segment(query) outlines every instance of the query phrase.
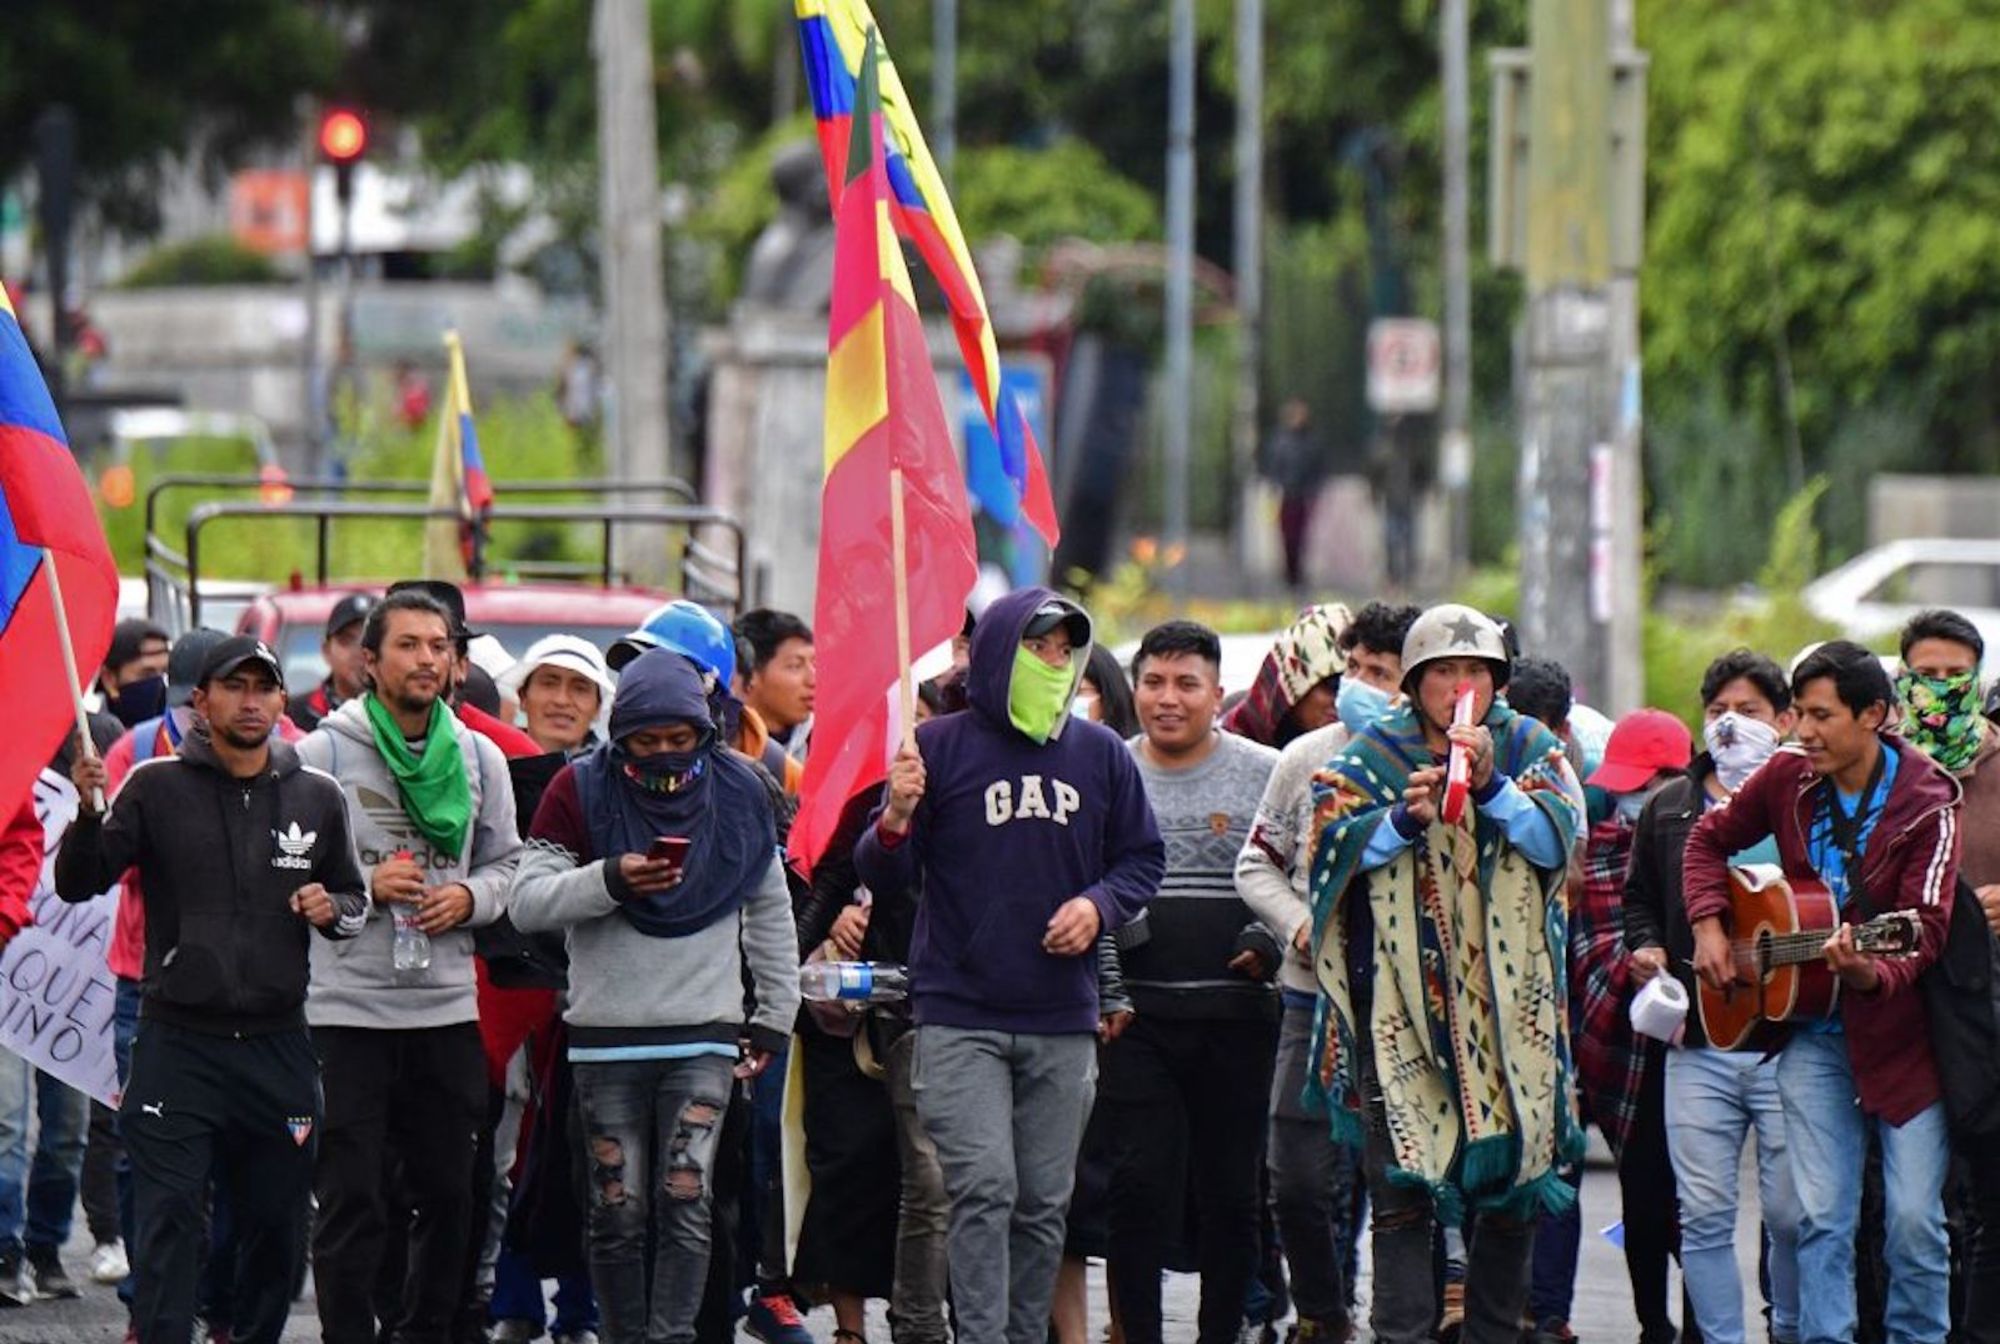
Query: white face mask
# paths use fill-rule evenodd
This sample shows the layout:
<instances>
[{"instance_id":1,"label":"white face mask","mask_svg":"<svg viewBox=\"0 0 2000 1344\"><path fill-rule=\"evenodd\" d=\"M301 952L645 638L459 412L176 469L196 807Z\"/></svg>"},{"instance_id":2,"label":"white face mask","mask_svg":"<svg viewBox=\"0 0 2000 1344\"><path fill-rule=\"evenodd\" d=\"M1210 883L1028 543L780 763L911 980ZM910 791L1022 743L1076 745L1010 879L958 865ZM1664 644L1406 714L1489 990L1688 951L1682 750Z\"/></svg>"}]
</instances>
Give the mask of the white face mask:
<instances>
[{"instance_id":1,"label":"white face mask","mask_svg":"<svg viewBox=\"0 0 2000 1344\"><path fill-rule=\"evenodd\" d=\"M1732 794L1774 753L1780 741L1776 730L1761 721L1730 711L1706 723L1703 730L1706 747L1716 764L1718 781Z\"/></svg>"}]
</instances>

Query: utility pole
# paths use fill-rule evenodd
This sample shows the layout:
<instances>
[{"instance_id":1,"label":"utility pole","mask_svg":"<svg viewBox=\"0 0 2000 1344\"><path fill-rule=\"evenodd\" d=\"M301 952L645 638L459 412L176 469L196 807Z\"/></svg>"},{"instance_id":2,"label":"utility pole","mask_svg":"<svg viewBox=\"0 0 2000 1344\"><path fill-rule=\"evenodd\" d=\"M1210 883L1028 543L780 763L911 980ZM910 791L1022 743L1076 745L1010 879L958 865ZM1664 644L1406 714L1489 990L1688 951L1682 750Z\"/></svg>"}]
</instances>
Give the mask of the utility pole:
<instances>
[{"instance_id":1,"label":"utility pole","mask_svg":"<svg viewBox=\"0 0 2000 1344\"><path fill-rule=\"evenodd\" d=\"M1443 387L1439 477L1446 494L1449 523L1451 572L1455 578L1470 570L1470 490L1472 444L1470 432L1471 358L1468 174L1469 108L1469 45L1467 0L1443 0L1441 19L1441 57L1444 105L1443 150Z\"/></svg>"},{"instance_id":2,"label":"utility pole","mask_svg":"<svg viewBox=\"0 0 2000 1344\"><path fill-rule=\"evenodd\" d=\"M1621 241L1616 233L1644 230L1644 174L1625 165L1643 165L1645 146L1645 57L1634 50L1634 0L1610 0L1609 60L1617 76L1614 86L1613 157L1624 170L1612 172L1613 218L1625 226L1614 233L1611 255L1608 338L1612 395L1609 525L1598 530L1599 549L1609 548L1610 631L1608 680L1598 703L1610 713L1621 714L1646 704L1643 652L1644 588L1643 561L1643 409L1638 280L1640 249L1631 237Z\"/></svg>"},{"instance_id":3,"label":"utility pole","mask_svg":"<svg viewBox=\"0 0 2000 1344\"><path fill-rule=\"evenodd\" d=\"M1170 57L1166 222L1168 250L1165 296L1164 481L1164 549L1167 556L1179 558L1168 573L1169 585L1179 607L1187 600L1190 532L1189 495L1191 417L1192 275L1194 220L1194 95L1195 61L1194 0L1173 0Z\"/></svg>"},{"instance_id":4,"label":"utility pole","mask_svg":"<svg viewBox=\"0 0 2000 1344\"><path fill-rule=\"evenodd\" d=\"M671 433L667 400L668 318L664 287L653 60L649 0L596 0L593 33L597 72L604 328L602 343L610 388L606 440L612 476L624 480L662 479L670 474ZM655 530L630 528L617 532L615 563L632 581L662 583L668 578L667 547Z\"/></svg>"},{"instance_id":5,"label":"utility pole","mask_svg":"<svg viewBox=\"0 0 2000 1344\"><path fill-rule=\"evenodd\" d=\"M1264 138L1263 134L1264 0L1236 0L1236 81L1238 90L1235 133L1234 264L1239 334L1237 381L1232 432L1232 446L1239 505L1234 534L1234 552L1239 575L1246 577L1268 569L1272 531L1269 525L1268 491L1257 474L1257 448L1261 425L1262 277Z\"/></svg>"},{"instance_id":6,"label":"utility pole","mask_svg":"<svg viewBox=\"0 0 2000 1344\"><path fill-rule=\"evenodd\" d=\"M933 0L932 61L932 123L934 131L931 141L934 159L940 175L947 185L951 184L955 149L957 86L956 63L958 0Z\"/></svg>"},{"instance_id":7,"label":"utility pole","mask_svg":"<svg viewBox=\"0 0 2000 1344\"><path fill-rule=\"evenodd\" d=\"M303 122L305 199L302 294L305 311L305 323L301 345L302 402L304 419L305 473L309 478L320 478L326 470L326 401L324 384L320 374L320 351L322 342L318 278L316 269L314 187L320 159L318 144L318 105L308 97Z\"/></svg>"},{"instance_id":8,"label":"utility pole","mask_svg":"<svg viewBox=\"0 0 2000 1344\"><path fill-rule=\"evenodd\" d=\"M1521 622L1525 648L1563 663L1586 702L1603 703L1610 692L1612 587L1608 541L1611 455L1606 438L1610 260L1609 119L1611 96L1607 0L1532 0L1531 21L1526 265L1528 286L1527 379L1520 464Z\"/></svg>"}]
</instances>

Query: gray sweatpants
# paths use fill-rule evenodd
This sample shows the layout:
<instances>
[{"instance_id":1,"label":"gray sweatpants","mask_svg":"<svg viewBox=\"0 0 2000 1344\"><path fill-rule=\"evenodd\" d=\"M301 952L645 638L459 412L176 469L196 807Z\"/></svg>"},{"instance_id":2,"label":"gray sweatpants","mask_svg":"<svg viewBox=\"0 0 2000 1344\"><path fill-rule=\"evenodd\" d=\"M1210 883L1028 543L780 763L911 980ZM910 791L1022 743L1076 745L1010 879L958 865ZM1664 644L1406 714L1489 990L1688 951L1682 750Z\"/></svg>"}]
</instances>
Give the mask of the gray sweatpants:
<instances>
[{"instance_id":1,"label":"gray sweatpants","mask_svg":"<svg viewBox=\"0 0 2000 1344\"><path fill-rule=\"evenodd\" d=\"M1097 1068L1095 1035L1030 1035L929 1025L918 1028L912 1084L920 1117L938 1152L951 1202L950 1272L959 1344L1044 1344L1064 1241L1067 1211L1082 1134L1093 1101Z\"/></svg>"}]
</instances>

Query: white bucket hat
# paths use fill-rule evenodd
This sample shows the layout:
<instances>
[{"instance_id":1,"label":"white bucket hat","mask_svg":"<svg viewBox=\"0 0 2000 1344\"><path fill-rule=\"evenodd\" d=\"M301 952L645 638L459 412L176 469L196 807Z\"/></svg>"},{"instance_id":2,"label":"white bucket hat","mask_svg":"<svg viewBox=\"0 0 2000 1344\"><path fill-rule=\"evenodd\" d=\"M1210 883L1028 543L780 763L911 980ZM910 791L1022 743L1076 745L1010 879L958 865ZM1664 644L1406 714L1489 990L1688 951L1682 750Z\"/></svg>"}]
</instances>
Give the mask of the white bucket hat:
<instances>
[{"instance_id":1,"label":"white bucket hat","mask_svg":"<svg viewBox=\"0 0 2000 1344\"><path fill-rule=\"evenodd\" d=\"M551 634L536 641L517 662L495 681L503 691L518 702L525 684L538 667L551 666L578 673L590 679L600 690L600 707L591 727L601 739L605 736L616 686L601 651L587 639L569 634Z\"/></svg>"}]
</instances>

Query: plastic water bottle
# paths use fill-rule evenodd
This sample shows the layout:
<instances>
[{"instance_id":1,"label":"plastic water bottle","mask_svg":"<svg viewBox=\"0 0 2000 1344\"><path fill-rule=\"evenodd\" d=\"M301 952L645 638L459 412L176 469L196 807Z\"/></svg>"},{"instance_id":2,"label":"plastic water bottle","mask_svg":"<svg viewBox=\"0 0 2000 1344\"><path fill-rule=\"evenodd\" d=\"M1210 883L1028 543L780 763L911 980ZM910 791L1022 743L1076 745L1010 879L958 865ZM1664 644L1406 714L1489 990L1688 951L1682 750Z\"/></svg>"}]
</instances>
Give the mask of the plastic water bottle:
<instances>
[{"instance_id":1,"label":"plastic water bottle","mask_svg":"<svg viewBox=\"0 0 2000 1344\"><path fill-rule=\"evenodd\" d=\"M908 996L908 979L906 967L895 963L822 961L808 963L800 967L801 992L807 1000L818 1002L871 1003L900 1001Z\"/></svg>"},{"instance_id":2,"label":"plastic water bottle","mask_svg":"<svg viewBox=\"0 0 2000 1344\"><path fill-rule=\"evenodd\" d=\"M418 916L413 912L398 910L394 917L393 967L399 973L425 972L431 966L432 948L430 938L418 925Z\"/></svg>"}]
</instances>

